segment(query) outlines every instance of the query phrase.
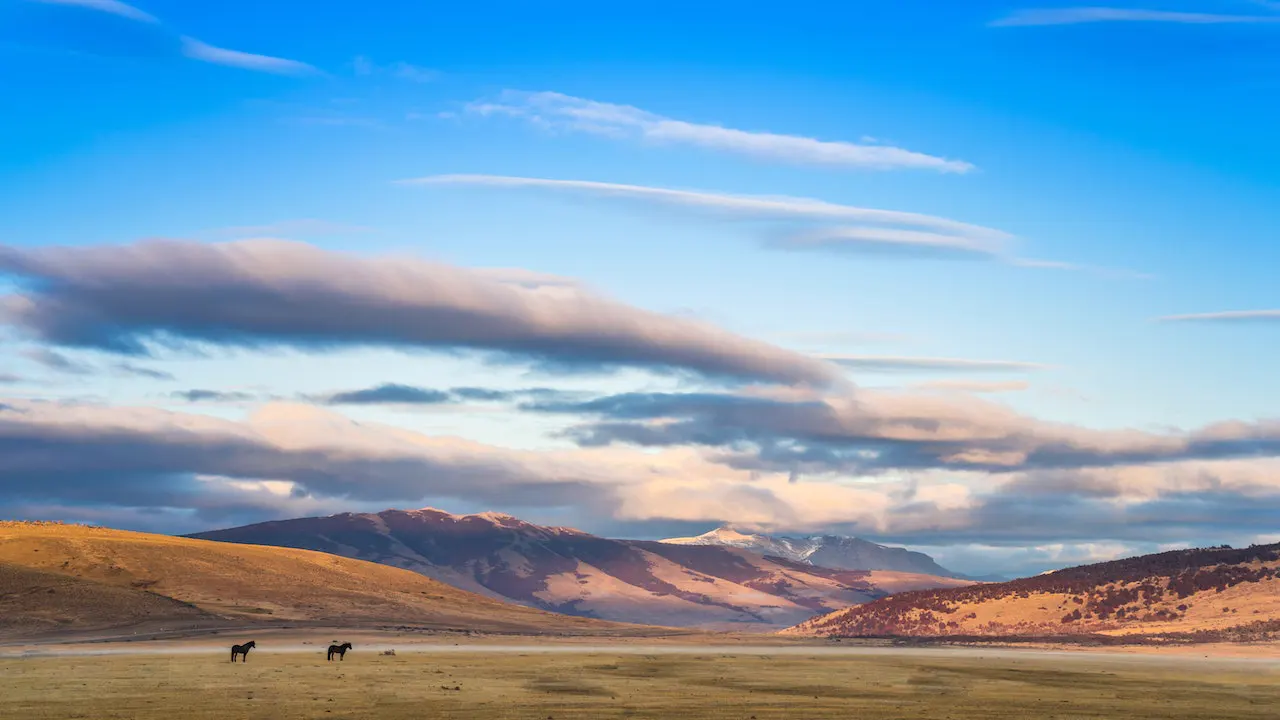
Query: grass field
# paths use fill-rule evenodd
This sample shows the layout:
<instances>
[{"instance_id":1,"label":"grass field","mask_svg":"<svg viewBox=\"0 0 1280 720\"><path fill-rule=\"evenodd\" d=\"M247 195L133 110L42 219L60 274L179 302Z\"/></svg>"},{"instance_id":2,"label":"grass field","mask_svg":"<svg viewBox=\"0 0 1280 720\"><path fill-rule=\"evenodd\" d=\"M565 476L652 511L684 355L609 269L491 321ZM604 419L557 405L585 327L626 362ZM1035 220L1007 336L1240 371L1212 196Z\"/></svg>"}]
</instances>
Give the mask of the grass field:
<instances>
[{"instance_id":1,"label":"grass field","mask_svg":"<svg viewBox=\"0 0 1280 720\"><path fill-rule=\"evenodd\" d=\"M209 653L51 657L0 660L0 718L115 718L200 720L206 718L493 718L497 719L702 718L797 720L807 718L896 718L966 720L970 718L1146 718L1162 720L1276 718L1280 712L1280 677L1272 665L1253 663L1235 666L1201 663L1192 658L1163 663L1139 659L944 656L907 651L879 656L673 654L557 652L404 652L391 658L356 648L344 662L325 663L322 652L254 652L248 664L231 664L226 657Z\"/></svg>"}]
</instances>

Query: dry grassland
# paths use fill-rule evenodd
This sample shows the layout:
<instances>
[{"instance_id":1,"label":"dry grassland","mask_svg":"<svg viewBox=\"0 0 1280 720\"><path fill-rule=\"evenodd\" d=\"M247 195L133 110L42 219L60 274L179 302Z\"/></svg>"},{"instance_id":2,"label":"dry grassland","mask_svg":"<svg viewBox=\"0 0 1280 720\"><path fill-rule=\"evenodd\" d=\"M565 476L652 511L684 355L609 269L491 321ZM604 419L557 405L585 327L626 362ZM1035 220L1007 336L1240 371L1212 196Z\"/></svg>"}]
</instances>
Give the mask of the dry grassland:
<instances>
[{"instance_id":1,"label":"dry grassland","mask_svg":"<svg viewBox=\"0 0 1280 720\"><path fill-rule=\"evenodd\" d=\"M211 654L54 657L0 660L0 718L135 718L139 720L230 718L452 718L590 720L601 718L732 718L765 720L914 718L924 720L1126 718L1177 720L1276 718L1280 712L1280 676L1265 664L1201 665L1193 659L1174 662L1112 661L1107 659L977 658L914 654L868 657L503 653L403 653L390 658L357 649L343 662L326 663L321 653L254 653L244 665Z\"/></svg>"}]
</instances>

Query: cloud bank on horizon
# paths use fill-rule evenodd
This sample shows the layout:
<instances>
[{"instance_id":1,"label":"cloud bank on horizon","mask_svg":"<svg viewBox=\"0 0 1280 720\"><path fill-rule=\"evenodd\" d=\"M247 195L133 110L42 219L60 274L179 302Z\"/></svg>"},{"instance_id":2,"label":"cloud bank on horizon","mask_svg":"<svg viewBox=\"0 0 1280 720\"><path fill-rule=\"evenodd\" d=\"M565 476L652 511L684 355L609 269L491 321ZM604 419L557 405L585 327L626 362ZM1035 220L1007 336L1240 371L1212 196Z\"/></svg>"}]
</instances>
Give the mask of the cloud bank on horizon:
<instances>
[{"instance_id":1,"label":"cloud bank on horizon","mask_svg":"<svg viewBox=\"0 0 1280 720\"><path fill-rule=\"evenodd\" d=\"M1187 544L1246 543L1273 536L1280 519L1280 390L1273 380L1279 218L1271 202L1280 157L1268 149L1280 108L1239 69L1280 61L1270 34L1280 15L1269 2L1163 7L1009 7L986 2L925 20L892 5L864 17L836 7L825 20L841 37L749 8L728 19L686 6L682 18L720 29L695 44L667 23L636 47L634 20L601 10L593 43L568 33L563 10L436 8L395 0L338 19L330 6L231 0L217 8L95 0L22 0L12 25L25 37L0 37L0 64L30 61L1 102L18 152L0 170L0 515L188 532L296 516L431 505L462 512L500 510L534 521L648 538L695 534L725 523L783 533L836 532L916 546L965 572L1021 573ZM875 69L851 63L850 45L876 53ZM1185 49L1198 74L1160 64ZM489 47L509 19L520 40ZM1103 33L1125 34L1125 49L1092 40Z\"/></svg>"}]
</instances>

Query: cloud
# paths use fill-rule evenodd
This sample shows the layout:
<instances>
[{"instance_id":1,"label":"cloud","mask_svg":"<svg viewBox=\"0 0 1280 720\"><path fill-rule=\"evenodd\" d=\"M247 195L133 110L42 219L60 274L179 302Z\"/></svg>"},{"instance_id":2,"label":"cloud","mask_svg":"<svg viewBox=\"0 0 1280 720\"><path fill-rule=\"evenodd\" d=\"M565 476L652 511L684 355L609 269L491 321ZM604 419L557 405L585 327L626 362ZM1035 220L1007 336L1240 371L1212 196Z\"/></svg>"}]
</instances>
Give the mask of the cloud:
<instances>
[{"instance_id":1,"label":"cloud","mask_svg":"<svg viewBox=\"0 0 1280 720\"><path fill-rule=\"evenodd\" d=\"M489 447L453 438L433 438L366 423L357 424L337 415L304 406L269 405L244 423L150 409L9 400L0 412L0 489L6 502L45 502L227 510L234 504L243 512L290 512L292 499L338 499L350 502L411 503L433 495L519 507L607 504L612 494L611 483L596 481L577 460ZM265 482L284 484L286 493L261 492Z\"/></svg>"},{"instance_id":2,"label":"cloud","mask_svg":"<svg viewBox=\"0 0 1280 720\"><path fill-rule=\"evenodd\" d=\"M220 391L204 389L189 389L189 390L170 392L170 397L192 403L209 401L214 402L245 402L259 399L255 394L236 391Z\"/></svg>"},{"instance_id":3,"label":"cloud","mask_svg":"<svg viewBox=\"0 0 1280 720\"><path fill-rule=\"evenodd\" d=\"M366 56L356 56L352 62L352 68L355 74L361 76L368 76L378 74L383 74L403 80L418 83L428 83L439 79L442 73L436 70L419 66L402 61L393 62L385 66L379 66Z\"/></svg>"},{"instance_id":4,"label":"cloud","mask_svg":"<svg viewBox=\"0 0 1280 720\"><path fill-rule=\"evenodd\" d=\"M326 251L302 243L259 240L211 244L157 240L122 246L22 249L0 246L0 271L13 275L23 289L0 299L0 319L51 344L146 356L154 345L181 346L200 343L232 347L290 346L310 349L347 346L476 350L568 368L597 369L625 366L797 384L845 383L839 368L821 360L733 334L708 324L638 309L572 288L524 288L462 268L399 257L370 258Z\"/></svg>"},{"instance_id":5,"label":"cloud","mask_svg":"<svg viewBox=\"0 0 1280 720\"><path fill-rule=\"evenodd\" d=\"M497 187L539 188L642 200L747 218L781 218L807 220L851 221L925 228L957 236L994 240L1008 240L1013 236L1003 231L925 214L850 206L813 199L781 196L752 196L591 181L536 178L474 174L443 174L399 181L403 185L473 185Z\"/></svg>"},{"instance_id":6,"label":"cloud","mask_svg":"<svg viewBox=\"0 0 1280 720\"><path fill-rule=\"evenodd\" d=\"M780 196L754 196L588 181L471 174L445 174L398 181L399 185L465 185L506 188L532 188L658 203L725 217L752 220L783 220L797 225L770 234L765 244L770 248L793 251L874 252L926 257L979 259L1003 262L1013 266L1087 272L1106 277L1151 277L1138 273L1057 261L1021 258L1011 254L1012 235L1000 230L925 214L842 205L814 199Z\"/></svg>"},{"instance_id":7,"label":"cloud","mask_svg":"<svg viewBox=\"0 0 1280 720\"><path fill-rule=\"evenodd\" d=\"M1211 312L1164 316L1156 320L1163 322L1230 322L1253 321L1280 321L1280 308L1271 310L1254 310Z\"/></svg>"},{"instance_id":8,"label":"cloud","mask_svg":"<svg viewBox=\"0 0 1280 720\"><path fill-rule=\"evenodd\" d=\"M524 400L549 401L553 400L566 401L580 398L579 394L548 388L498 389L471 387L458 387L444 390L391 383L386 383L369 388L343 391L311 396L307 399L329 405L439 405L469 402L514 402Z\"/></svg>"},{"instance_id":9,"label":"cloud","mask_svg":"<svg viewBox=\"0 0 1280 720\"><path fill-rule=\"evenodd\" d=\"M660 144L681 144L785 163L884 170L897 169L922 169L965 174L975 168L972 164L890 146L821 140L807 137L744 130L676 120L629 106L594 101L552 92L530 92L506 90L494 101L476 101L467 106L468 112L484 116L498 115L521 118L540 126L619 139L637 139Z\"/></svg>"},{"instance_id":10,"label":"cloud","mask_svg":"<svg viewBox=\"0 0 1280 720\"><path fill-rule=\"evenodd\" d=\"M32 0L41 4L73 6L106 13L140 22L158 24L159 20L153 16L137 8L117 0Z\"/></svg>"},{"instance_id":11,"label":"cloud","mask_svg":"<svg viewBox=\"0 0 1280 720\"><path fill-rule=\"evenodd\" d=\"M318 72L313 66L298 61L275 57L250 53L213 46L191 37L183 36L182 41L182 53L189 58L209 63L267 73L286 75L304 75Z\"/></svg>"},{"instance_id":12,"label":"cloud","mask_svg":"<svg viewBox=\"0 0 1280 720\"><path fill-rule=\"evenodd\" d=\"M371 388L333 393L322 398L323 403L334 405L397 404L424 405L446 404L453 401L453 396L443 391L390 383Z\"/></svg>"},{"instance_id":13,"label":"cloud","mask_svg":"<svg viewBox=\"0 0 1280 720\"><path fill-rule=\"evenodd\" d=\"M5 372L0 372L0 385L24 383L24 378L17 375Z\"/></svg>"},{"instance_id":14,"label":"cloud","mask_svg":"<svg viewBox=\"0 0 1280 720\"><path fill-rule=\"evenodd\" d=\"M118 0L32 0L40 4L68 6L112 15L156 27L156 39L167 53L176 50L185 57L203 62L261 72L288 75L300 75L317 73L316 68L298 61L217 47L190 36L177 34L158 18Z\"/></svg>"},{"instance_id":15,"label":"cloud","mask_svg":"<svg viewBox=\"0 0 1280 720\"><path fill-rule=\"evenodd\" d=\"M993 393L1026 391L1031 385L1025 381L983 381L961 380L938 380L914 385L917 390L969 393Z\"/></svg>"},{"instance_id":16,"label":"cloud","mask_svg":"<svg viewBox=\"0 0 1280 720\"><path fill-rule=\"evenodd\" d=\"M624 530L631 536L672 528L731 522L775 531L848 533L889 541L964 548L1095 544L1212 541L1274 532L1274 516L1280 508L1280 468L1274 458L1197 461L1070 470L1029 469L996 475L972 470L912 470L883 475L805 476L793 483L793 471L730 467L699 449L675 447L656 452L611 448L529 451L508 449L348 419L326 409L271 403L241 421L143 408L0 399L0 515L102 521L125 527L162 525L167 532L184 532L284 517L353 510L459 504L507 510L532 519L546 517L606 533ZM798 412L782 400L752 404L741 399L702 395L698 402L729 414L767 410L761 415L791 426L822 405ZM595 402L593 406L639 416L671 411L692 398L637 397L633 402L619 397Z\"/></svg>"},{"instance_id":17,"label":"cloud","mask_svg":"<svg viewBox=\"0 0 1280 720\"><path fill-rule=\"evenodd\" d=\"M1099 7L1075 7L1056 9L1030 9L1018 11L1007 17L993 22L991 26L1004 27L1065 25L1106 22L1144 22L1190 24L1239 24L1280 22L1280 17L1270 16L1242 15L1179 12L1139 9Z\"/></svg>"},{"instance_id":18,"label":"cloud","mask_svg":"<svg viewBox=\"0 0 1280 720\"><path fill-rule=\"evenodd\" d=\"M54 372L71 375L90 375L97 374L101 371L97 366L74 359L48 348L33 348L25 350L20 353L25 358ZM127 362L121 362L110 366L113 374L139 377L156 380L175 380L174 376L167 372Z\"/></svg>"},{"instance_id":19,"label":"cloud","mask_svg":"<svg viewBox=\"0 0 1280 720\"><path fill-rule=\"evenodd\" d=\"M1107 431L1041 421L975 397L919 393L859 392L825 395L806 392L729 394L725 393L630 393L577 402L530 403L524 406L529 411L594 416L595 420L572 427L566 434L586 448L619 444L646 447L698 446L718 449L720 460L733 467L777 472L879 474L892 471L941 470L1002 474L1046 470L1066 470L1189 461L1203 461L1280 456L1280 420L1220 422L1189 431L1156 433L1128 430Z\"/></svg>"},{"instance_id":20,"label":"cloud","mask_svg":"<svg viewBox=\"0 0 1280 720\"><path fill-rule=\"evenodd\" d=\"M63 354L47 348L34 348L25 350L19 354L28 360L54 372L76 375L87 375L95 372L93 366L72 359Z\"/></svg>"},{"instance_id":21,"label":"cloud","mask_svg":"<svg viewBox=\"0 0 1280 720\"><path fill-rule=\"evenodd\" d=\"M819 357L846 367L862 370L882 372L914 372L921 371L966 372L1025 372L1045 369L1049 366L1034 363L1014 361L963 359L951 358L903 357L837 354L824 354Z\"/></svg>"},{"instance_id":22,"label":"cloud","mask_svg":"<svg viewBox=\"0 0 1280 720\"><path fill-rule=\"evenodd\" d=\"M774 247L791 250L811 250L831 252L887 252L959 258L992 259L998 258L1003 249L1001 244L988 241L929 232L888 228L858 227L836 227L791 234L773 243Z\"/></svg>"},{"instance_id":23,"label":"cloud","mask_svg":"<svg viewBox=\"0 0 1280 720\"><path fill-rule=\"evenodd\" d=\"M165 381L171 381L176 379L175 376L168 372L134 364L127 362L124 362L114 365L115 371L120 374L129 375L149 379Z\"/></svg>"}]
</instances>

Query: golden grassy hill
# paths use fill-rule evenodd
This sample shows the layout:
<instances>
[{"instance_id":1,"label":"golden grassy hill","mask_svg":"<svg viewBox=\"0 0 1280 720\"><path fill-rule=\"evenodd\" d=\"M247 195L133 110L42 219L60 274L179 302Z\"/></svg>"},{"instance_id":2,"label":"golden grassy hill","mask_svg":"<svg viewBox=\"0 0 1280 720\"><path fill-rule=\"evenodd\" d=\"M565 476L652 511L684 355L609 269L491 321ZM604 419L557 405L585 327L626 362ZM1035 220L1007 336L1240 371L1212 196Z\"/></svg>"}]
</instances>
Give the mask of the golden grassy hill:
<instances>
[{"instance_id":1,"label":"golden grassy hill","mask_svg":"<svg viewBox=\"0 0 1280 720\"><path fill-rule=\"evenodd\" d=\"M554 614L488 599L394 567L305 550L235 544L55 523L0 522L0 599L8 621L0 629L39 626L41 616L71 618L70 627L124 626L147 617L194 621L204 617L244 624L334 623L346 626L390 625L516 633L633 634L645 632L644 628ZM51 596L65 606L60 609L48 603Z\"/></svg>"},{"instance_id":2,"label":"golden grassy hill","mask_svg":"<svg viewBox=\"0 0 1280 720\"><path fill-rule=\"evenodd\" d=\"M815 618L787 630L785 634L843 637L891 636L933 638L987 637L992 638L1089 638L1099 641L1152 642L1196 642L1265 640L1280 637L1280 548L1280 544L1239 549L1217 548L1173 551L1069 569L1009 582L951 589L903 593Z\"/></svg>"},{"instance_id":3,"label":"golden grassy hill","mask_svg":"<svg viewBox=\"0 0 1280 720\"><path fill-rule=\"evenodd\" d=\"M40 635L75 630L99 630L120 627L136 628L143 626L162 628L168 625L217 624L218 618L204 611L176 600L129 587L119 587L0 562L0 636L8 637Z\"/></svg>"}]
</instances>

